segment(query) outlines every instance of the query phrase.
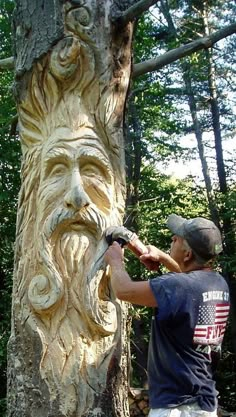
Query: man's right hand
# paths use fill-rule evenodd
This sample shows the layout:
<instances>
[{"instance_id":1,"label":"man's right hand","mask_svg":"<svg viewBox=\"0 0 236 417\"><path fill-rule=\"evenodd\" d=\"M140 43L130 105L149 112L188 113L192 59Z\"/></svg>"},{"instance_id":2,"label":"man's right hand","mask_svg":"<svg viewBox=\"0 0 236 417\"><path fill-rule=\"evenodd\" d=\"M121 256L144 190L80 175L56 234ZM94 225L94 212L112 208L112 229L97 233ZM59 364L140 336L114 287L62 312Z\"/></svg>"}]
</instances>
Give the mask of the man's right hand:
<instances>
[{"instance_id":1,"label":"man's right hand","mask_svg":"<svg viewBox=\"0 0 236 417\"><path fill-rule=\"evenodd\" d=\"M159 270L160 265L161 261L161 254L164 253L155 247L156 246L149 245L146 246L148 252L144 254L139 257L140 261L150 270L152 271L156 271Z\"/></svg>"},{"instance_id":2,"label":"man's right hand","mask_svg":"<svg viewBox=\"0 0 236 417\"><path fill-rule=\"evenodd\" d=\"M176 261L169 256L171 255L169 255L155 247L156 246L148 245L147 247L148 251L149 252L144 254L139 257L139 258L142 263L150 270L155 271L159 269L160 263L164 265L167 269L172 272L181 272L181 270L179 266Z\"/></svg>"}]
</instances>

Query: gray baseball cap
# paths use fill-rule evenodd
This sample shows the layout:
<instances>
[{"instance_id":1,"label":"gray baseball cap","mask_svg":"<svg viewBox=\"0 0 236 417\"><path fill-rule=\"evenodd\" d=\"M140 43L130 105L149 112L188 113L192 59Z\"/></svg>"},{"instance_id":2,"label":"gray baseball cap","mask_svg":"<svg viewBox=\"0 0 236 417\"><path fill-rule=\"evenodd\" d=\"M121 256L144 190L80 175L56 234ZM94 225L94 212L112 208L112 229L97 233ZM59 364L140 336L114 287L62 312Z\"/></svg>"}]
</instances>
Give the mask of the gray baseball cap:
<instances>
[{"instance_id":1,"label":"gray baseball cap","mask_svg":"<svg viewBox=\"0 0 236 417\"><path fill-rule=\"evenodd\" d=\"M221 234L219 230L215 224L211 221L207 219L200 217L195 218L191 219L186 219L182 217L175 214L171 214L168 218L167 222L167 226L172 233L185 239L188 243L192 250L200 257L205 260L209 260L220 253L223 249L222 243Z\"/></svg>"}]
</instances>

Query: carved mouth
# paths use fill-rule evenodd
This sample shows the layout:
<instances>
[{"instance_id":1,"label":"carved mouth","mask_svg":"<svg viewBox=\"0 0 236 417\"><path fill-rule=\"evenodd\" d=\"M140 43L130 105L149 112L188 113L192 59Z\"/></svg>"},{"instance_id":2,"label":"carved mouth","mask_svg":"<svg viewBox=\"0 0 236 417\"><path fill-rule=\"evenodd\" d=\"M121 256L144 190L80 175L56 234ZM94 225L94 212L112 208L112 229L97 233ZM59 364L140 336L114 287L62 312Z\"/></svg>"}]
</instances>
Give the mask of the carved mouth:
<instances>
[{"instance_id":1,"label":"carved mouth","mask_svg":"<svg viewBox=\"0 0 236 417\"><path fill-rule=\"evenodd\" d=\"M93 232L93 234L97 234L97 231L96 226L91 225L93 224L86 224L85 222L81 221L77 221L69 224L70 229L79 232L81 231L86 232L89 228L89 232Z\"/></svg>"},{"instance_id":2,"label":"carved mouth","mask_svg":"<svg viewBox=\"0 0 236 417\"><path fill-rule=\"evenodd\" d=\"M75 222L70 224L71 229L76 230L80 230L85 228L85 224L84 224L80 222Z\"/></svg>"},{"instance_id":3,"label":"carved mouth","mask_svg":"<svg viewBox=\"0 0 236 417\"><path fill-rule=\"evenodd\" d=\"M103 218L97 214L96 210L93 208L81 210L79 213L73 213L60 207L53 211L50 216L46 219L44 229L45 237L50 238L53 234L57 235L61 229L67 229L78 231L85 231L87 230L95 235L97 239L101 238L103 231L106 227L106 223Z\"/></svg>"}]
</instances>

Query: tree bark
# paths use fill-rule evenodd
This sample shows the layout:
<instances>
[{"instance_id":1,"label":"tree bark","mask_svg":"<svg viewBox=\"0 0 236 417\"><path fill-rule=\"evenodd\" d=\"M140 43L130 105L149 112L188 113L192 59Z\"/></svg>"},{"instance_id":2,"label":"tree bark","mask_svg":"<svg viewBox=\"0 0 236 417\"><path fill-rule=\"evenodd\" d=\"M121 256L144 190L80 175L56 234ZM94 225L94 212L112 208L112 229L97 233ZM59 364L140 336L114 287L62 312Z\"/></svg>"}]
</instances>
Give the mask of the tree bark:
<instances>
[{"instance_id":1,"label":"tree bark","mask_svg":"<svg viewBox=\"0 0 236 417\"><path fill-rule=\"evenodd\" d=\"M14 14L15 48L15 83L14 88L19 118L19 126L22 148L22 183L19 200L16 235L12 317L12 329L8 349L8 417L125 417L129 416L127 367L128 359L128 344L126 326L127 307L115 298L109 283L109 271L104 264L103 257L107 244L103 234L109 225L122 224L125 201L125 164L123 130L123 113L130 76L131 60L132 23L126 23L121 32L110 20L113 8L123 2L94 0L83 1L75 0L64 2L60 0L17 0Z\"/></svg>"},{"instance_id":2,"label":"tree bark","mask_svg":"<svg viewBox=\"0 0 236 417\"><path fill-rule=\"evenodd\" d=\"M215 141L216 158L220 192L225 193L227 192L227 184L223 153L222 143L222 139L220 121L220 114L218 102L218 97L216 83L215 66L213 60L212 48L206 51L206 54L208 66L208 83L210 95L210 100L212 119L212 123ZM203 15L204 29L207 36L210 36L210 32L208 24L208 19L206 7L206 4L204 3Z\"/></svg>"},{"instance_id":3,"label":"tree bark","mask_svg":"<svg viewBox=\"0 0 236 417\"><path fill-rule=\"evenodd\" d=\"M138 1L130 2L132 3L129 8L124 11L121 11L121 10L117 13L113 13L112 20L112 22L116 24L116 25L123 26L127 24L129 22L133 20L138 18L141 14L147 10L159 0L140 0Z\"/></svg>"}]
</instances>

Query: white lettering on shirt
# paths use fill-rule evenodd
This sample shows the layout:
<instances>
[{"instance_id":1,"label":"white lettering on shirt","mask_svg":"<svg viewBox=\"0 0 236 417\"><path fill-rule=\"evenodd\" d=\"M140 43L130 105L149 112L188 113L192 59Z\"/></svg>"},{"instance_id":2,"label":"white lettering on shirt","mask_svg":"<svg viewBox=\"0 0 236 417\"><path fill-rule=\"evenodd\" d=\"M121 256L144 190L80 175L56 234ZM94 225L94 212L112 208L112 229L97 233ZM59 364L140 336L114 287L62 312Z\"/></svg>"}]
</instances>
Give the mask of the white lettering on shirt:
<instances>
[{"instance_id":1,"label":"white lettering on shirt","mask_svg":"<svg viewBox=\"0 0 236 417\"><path fill-rule=\"evenodd\" d=\"M212 301L220 300L221 301L229 301L229 294L228 292L218 291L210 291L202 293L203 301L203 302Z\"/></svg>"}]
</instances>

